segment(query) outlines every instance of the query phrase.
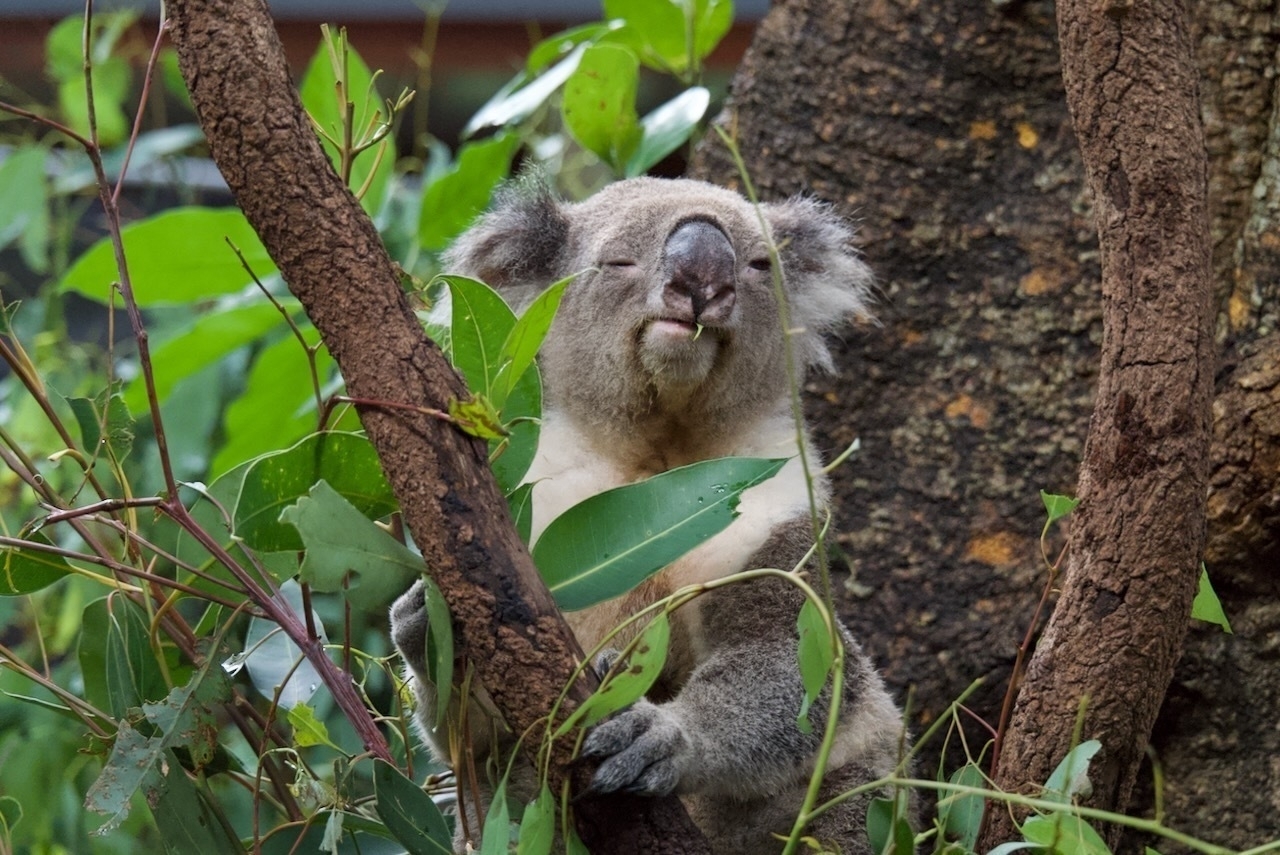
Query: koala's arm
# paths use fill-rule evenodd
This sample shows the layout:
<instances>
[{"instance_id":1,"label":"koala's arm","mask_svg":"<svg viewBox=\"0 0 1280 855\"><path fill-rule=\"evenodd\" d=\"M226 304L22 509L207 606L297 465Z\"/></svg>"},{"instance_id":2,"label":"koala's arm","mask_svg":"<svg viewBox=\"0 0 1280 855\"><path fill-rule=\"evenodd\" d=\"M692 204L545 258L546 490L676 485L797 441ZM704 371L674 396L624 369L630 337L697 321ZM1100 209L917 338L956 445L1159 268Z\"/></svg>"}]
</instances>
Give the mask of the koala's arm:
<instances>
[{"instance_id":1,"label":"koala's arm","mask_svg":"<svg viewBox=\"0 0 1280 855\"><path fill-rule=\"evenodd\" d=\"M583 754L601 761L591 788L604 792L622 790L644 794L701 793L746 799L773 794L810 775L822 737L829 700L829 688L810 709L811 733L803 733L796 724L804 693L797 662L796 618L804 599L797 588L782 580L766 579L729 586L704 596L700 611L702 641L709 651L673 700L660 704L643 700L595 728L584 743ZM846 672L840 734L832 755L832 767L852 761L884 775L894 766L900 719L873 666L845 632ZM798 521L775 532L748 566L790 568L804 555L809 522Z\"/></svg>"}]
</instances>

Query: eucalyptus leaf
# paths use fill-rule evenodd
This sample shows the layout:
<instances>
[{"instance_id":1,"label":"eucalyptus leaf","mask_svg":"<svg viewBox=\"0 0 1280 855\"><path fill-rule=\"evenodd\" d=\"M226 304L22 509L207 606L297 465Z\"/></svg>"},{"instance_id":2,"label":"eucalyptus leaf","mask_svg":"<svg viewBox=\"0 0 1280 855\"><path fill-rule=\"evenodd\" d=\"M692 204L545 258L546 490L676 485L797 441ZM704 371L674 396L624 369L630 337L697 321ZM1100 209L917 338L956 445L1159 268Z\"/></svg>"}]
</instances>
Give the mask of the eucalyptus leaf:
<instances>
[{"instance_id":1,"label":"eucalyptus leaf","mask_svg":"<svg viewBox=\"0 0 1280 855\"><path fill-rule=\"evenodd\" d=\"M62 556L36 548L26 548L18 546L0 546L0 596L15 596L29 594L51 585L74 572L73 567ZM26 539L34 544L53 546L42 532L35 532Z\"/></svg>"},{"instance_id":2,"label":"eucalyptus leaf","mask_svg":"<svg viewBox=\"0 0 1280 855\"><path fill-rule=\"evenodd\" d=\"M505 86L474 114L463 130L463 136L468 137L485 128L511 126L517 124L530 116L537 110L560 88L576 69L587 46L581 45L550 69L535 76L523 72Z\"/></svg>"},{"instance_id":3,"label":"eucalyptus leaf","mask_svg":"<svg viewBox=\"0 0 1280 855\"><path fill-rule=\"evenodd\" d=\"M278 309L267 301L214 309L199 316L181 332L152 348L152 368L158 401L164 402L178 382L197 373L238 348L257 340L285 322ZM147 393L144 377L140 374L125 388L124 401L132 412L144 412L148 406ZM295 299L286 298L280 301L287 311L296 312L300 307Z\"/></svg>"},{"instance_id":4,"label":"eucalyptus leaf","mask_svg":"<svg viewBox=\"0 0 1280 855\"><path fill-rule=\"evenodd\" d=\"M1086 797L1091 794L1092 789L1088 776L1089 764L1101 748L1101 743L1094 739L1083 742L1071 749L1055 769L1045 784L1044 800L1070 804L1075 796Z\"/></svg>"},{"instance_id":5,"label":"eucalyptus leaf","mask_svg":"<svg viewBox=\"0 0 1280 855\"><path fill-rule=\"evenodd\" d=\"M442 250L469 225L487 206L498 183L509 174L511 162L520 144L520 136L507 131L487 140L467 143L460 149L454 166L427 186L423 194L419 218L418 240L423 248L434 251Z\"/></svg>"},{"instance_id":6,"label":"eucalyptus leaf","mask_svg":"<svg viewBox=\"0 0 1280 855\"><path fill-rule=\"evenodd\" d=\"M970 793L951 793L938 800L938 819L943 839L956 841L968 851L974 850L981 825L986 801L982 796ZM982 788L986 782L979 765L970 761L952 773L949 779L950 784L975 788Z\"/></svg>"},{"instance_id":7,"label":"eucalyptus leaf","mask_svg":"<svg viewBox=\"0 0 1280 855\"><path fill-rule=\"evenodd\" d=\"M280 520L296 527L306 551L299 573L300 580L310 585L313 591L342 594L357 610L364 612L381 611L422 574L423 559L370 520L322 479L308 493L282 511Z\"/></svg>"},{"instance_id":8,"label":"eucalyptus leaf","mask_svg":"<svg viewBox=\"0 0 1280 855\"><path fill-rule=\"evenodd\" d=\"M295 527L280 518L283 510L309 494L313 485L322 480L367 517L376 518L389 514L396 506L390 488L382 474L377 455L369 441L361 435L342 432L325 432L309 436L288 449L261 457L247 467L233 514L236 534L252 547L263 551L304 549L304 543Z\"/></svg>"},{"instance_id":9,"label":"eucalyptus leaf","mask_svg":"<svg viewBox=\"0 0 1280 855\"><path fill-rule=\"evenodd\" d=\"M585 50L577 67L565 84L561 106L566 127L579 143L611 166L615 171L621 174L640 141L641 131L635 110L639 66L635 55L627 48L619 45L603 43L590 46Z\"/></svg>"},{"instance_id":10,"label":"eucalyptus leaf","mask_svg":"<svg viewBox=\"0 0 1280 855\"><path fill-rule=\"evenodd\" d=\"M1062 495L1051 494L1041 489L1040 495L1047 512L1047 526L1068 515L1078 507L1080 499Z\"/></svg>"},{"instance_id":11,"label":"eucalyptus leaf","mask_svg":"<svg viewBox=\"0 0 1280 855\"><path fill-rule=\"evenodd\" d=\"M310 701L322 684L319 673L299 648L274 621L254 616L250 621L246 633L243 652L225 661L222 668L232 675L242 667L247 670L250 680L261 695L269 700L277 700L280 707L286 710ZM279 593L272 598L279 604L286 606L301 620L304 615L304 607L298 582L290 580L280 586ZM313 609L311 616L321 646L329 642L319 615Z\"/></svg>"},{"instance_id":12,"label":"eucalyptus leaf","mask_svg":"<svg viewBox=\"0 0 1280 855\"><path fill-rule=\"evenodd\" d=\"M125 227L122 232L135 297L140 307L147 308L212 299L241 291L252 280L226 241L231 241L245 257L245 261L260 278L274 271L274 264L242 212L234 208L185 207L158 214ZM120 279L110 239L104 237L78 258L60 281L62 291L74 291L99 302L109 301L112 283Z\"/></svg>"},{"instance_id":13,"label":"eucalyptus leaf","mask_svg":"<svg viewBox=\"0 0 1280 855\"><path fill-rule=\"evenodd\" d=\"M453 855L452 838L446 820L431 798L396 767L380 759L374 759L373 780L376 800L374 806L377 813L397 840L404 845L410 855Z\"/></svg>"},{"instance_id":14,"label":"eucalyptus leaf","mask_svg":"<svg viewBox=\"0 0 1280 855\"><path fill-rule=\"evenodd\" d=\"M597 494L572 507L548 525L532 549L533 558L560 608L569 611L581 609L624 593L732 523L742 492L772 477L785 465L786 459L720 458L674 469L648 479Z\"/></svg>"},{"instance_id":15,"label":"eucalyptus leaf","mask_svg":"<svg viewBox=\"0 0 1280 855\"><path fill-rule=\"evenodd\" d=\"M666 662L670 637L670 624L666 613L659 613L645 628L638 638L635 646L623 667L619 668L561 724L554 735L557 739L575 727L589 727L636 702L646 694L659 677Z\"/></svg>"},{"instance_id":16,"label":"eucalyptus leaf","mask_svg":"<svg viewBox=\"0 0 1280 855\"><path fill-rule=\"evenodd\" d=\"M549 855L554 842L556 802L546 783L543 784L537 797L526 806L520 825L517 851L518 855Z\"/></svg>"},{"instance_id":17,"label":"eucalyptus leaf","mask_svg":"<svg viewBox=\"0 0 1280 855\"><path fill-rule=\"evenodd\" d=\"M491 384L490 396L494 406L501 411L516 384L533 364L537 353L549 330L557 312L565 290L579 274L574 274L558 281L541 292L516 320L503 343L498 357L499 367Z\"/></svg>"},{"instance_id":18,"label":"eucalyptus leaf","mask_svg":"<svg viewBox=\"0 0 1280 855\"><path fill-rule=\"evenodd\" d=\"M117 594L108 597L105 604L107 625L105 667L108 710L117 718L124 718L130 709L140 706L147 701L165 697L169 690L162 669L151 644L149 619L139 606L127 597Z\"/></svg>"},{"instance_id":19,"label":"eucalyptus leaf","mask_svg":"<svg viewBox=\"0 0 1280 855\"><path fill-rule=\"evenodd\" d=\"M289 708L287 712L287 719L294 732L294 743L300 747L309 747L322 745L341 750L330 738L324 722L318 719L312 707L304 703L299 703Z\"/></svg>"},{"instance_id":20,"label":"eucalyptus leaf","mask_svg":"<svg viewBox=\"0 0 1280 855\"><path fill-rule=\"evenodd\" d=\"M506 795L506 777L504 776L493 794L489 810L486 816L482 833L481 855L507 855L509 850L510 830L510 818Z\"/></svg>"},{"instance_id":21,"label":"eucalyptus leaf","mask_svg":"<svg viewBox=\"0 0 1280 855\"><path fill-rule=\"evenodd\" d=\"M1045 816L1032 816L1022 824L1021 830L1025 839L1048 849L1055 855L1110 855L1111 851L1098 833L1082 819L1075 815L1061 811Z\"/></svg>"},{"instance_id":22,"label":"eucalyptus leaf","mask_svg":"<svg viewBox=\"0 0 1280 855\"><path fill-rule=\"evenodd\" d=\"M47 272L49 265L49 243L50 239L49 196L46 167L47 150L41 146L28 146L17 149L0 163L0 250L16 242L27 267L38 273Z\"/></svg>"},{"instance_id":23,"label":"eucalyptus leaf","mask_svg":"<svg viewBox=\"0 0 1280 855\"><path fill-rule=\"evenodd\" d=\"M1211 584L1206 568L1202 562L1198 585L1197 593L1193 602L1191 615L1193 619L1204 621L1219 626L1224 633L1232 634L1232 629L1221 603Z\"/></svg>"},{"instance_id":24,"label":"eucalyptus leaf","mask_svg":"<svg viewBox=\"0 0 1280 855\"><path fill-rule=\"evenodd\" d=\"M705 87L695 86L686 90L646 115L641 121L642 134L638 145L626 164L625 175L631 177L642 175L688 141L705 115L710 102L710 93Z\"/></svg>"},{"instance_id":25,"label":"eucalyptus leaf","mask_svg":"<svg viewBox=\"0 0 1280 855\"><path fill-rule=\"evenodd\" d=\"M808 719L809 710L823 688L832 669L835 657L830 633L820 610L812 599L806 599L800 610L797 620L798 643L797 650L800 672L805 692L797 722L803 731L808 732L812 726Z\"/></svg>"}]
</instances>

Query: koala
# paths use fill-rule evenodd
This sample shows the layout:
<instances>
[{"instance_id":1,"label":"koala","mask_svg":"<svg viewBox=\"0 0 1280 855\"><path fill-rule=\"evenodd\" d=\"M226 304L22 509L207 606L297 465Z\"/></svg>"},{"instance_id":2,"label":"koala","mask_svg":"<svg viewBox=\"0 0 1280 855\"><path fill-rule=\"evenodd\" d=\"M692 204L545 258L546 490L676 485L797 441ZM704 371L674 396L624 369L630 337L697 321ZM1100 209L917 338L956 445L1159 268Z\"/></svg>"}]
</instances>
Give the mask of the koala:
<instances>
[{"instance_id":1,"label":"koala","mask_svg":"<svg viewBox=\"0 0 1280 855\"><path fill-rule=\"evenodd\" d=\"M597 493L694 462L724 456L791 458L774 478L744 492L734 523L626 595L566 616L584 649L590 650L624 618L680 588L753 568L791 569L802 563L813 542L808 490L799 457L789 389L811 370L833 367L824 336L866 313L871 274L850 245L851 230L823 204L803 198L756 207L732 191L694 180L638 178L612 184L584 202L562 203L535 182L512 186L448 251L445 269L484 280L520 309L552 282L585 270L568 288L539 358L545 387L541 439L527 480L533 487L533 538L567 508ZM675 611L665 670L647 697L592 728L581 754L599 763L591 789L657 795L677 793L718 854L776 853L802 802L823 733L829 697L820 698L810 713L812 733L796 725L804 693L797 665L796 617L804 600L795 587L777 579L724 586ZM838 734L823 783L823 799L891 773L898 761L902 717L869 659L843 628L847 665ZM420 698L418 713L428 734L434 703L423 660L426 623L420 582L392 606L392 632ZM845 855L871 852L864 825L868 795L843 802L811 824L806 833ZM789 364L768 239L776 245L789 319L793 358ZM807 432L803 435L818 504L825 509L830 491ZM473 739L488 729L472 722Z\"/></svg>"}]
</instances>

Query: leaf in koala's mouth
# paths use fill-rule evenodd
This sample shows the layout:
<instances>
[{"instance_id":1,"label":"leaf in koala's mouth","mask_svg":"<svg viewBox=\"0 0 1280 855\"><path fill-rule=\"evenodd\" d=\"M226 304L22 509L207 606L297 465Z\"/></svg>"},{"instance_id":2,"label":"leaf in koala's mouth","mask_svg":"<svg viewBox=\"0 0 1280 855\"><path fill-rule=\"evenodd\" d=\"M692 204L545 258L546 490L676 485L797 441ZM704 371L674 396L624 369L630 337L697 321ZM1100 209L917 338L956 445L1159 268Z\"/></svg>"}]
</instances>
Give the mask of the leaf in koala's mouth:
<instances>
[{"instance_id":1,"label":"leaf in koala's mouth","mask_svg":"<svg viewBox=\"0 0 1280 855\"><path fill-rule=\"evenodd\" d=\"M695 323L695 328L694 335L691 341L697 341L700 337L704 329L703 325L699 323Z\"/></svg>"}]
</instances>

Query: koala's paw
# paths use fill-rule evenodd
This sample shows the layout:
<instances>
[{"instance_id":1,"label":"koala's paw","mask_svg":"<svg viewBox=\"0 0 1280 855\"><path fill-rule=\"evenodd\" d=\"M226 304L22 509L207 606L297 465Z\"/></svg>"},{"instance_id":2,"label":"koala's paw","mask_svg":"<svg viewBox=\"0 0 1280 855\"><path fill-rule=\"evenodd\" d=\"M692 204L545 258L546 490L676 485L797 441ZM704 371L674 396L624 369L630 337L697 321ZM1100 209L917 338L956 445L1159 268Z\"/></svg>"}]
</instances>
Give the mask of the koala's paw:
<instances>
[{"instance_id":1,"label":"koala's paw","mask_svg":"<svg viewBox=\"0 0 1280 855\"><path fill-rule=\"evenodd\" d=\"M595 727L585 740L581 753L582 758L601 761L590 786L590 792L601 793L623 791L642 795L661 796L675 792L680 780L682 763L689 750L689 742L677 717L670 710L641 699L634 705Z\"/></svg>"}]
</instances>

